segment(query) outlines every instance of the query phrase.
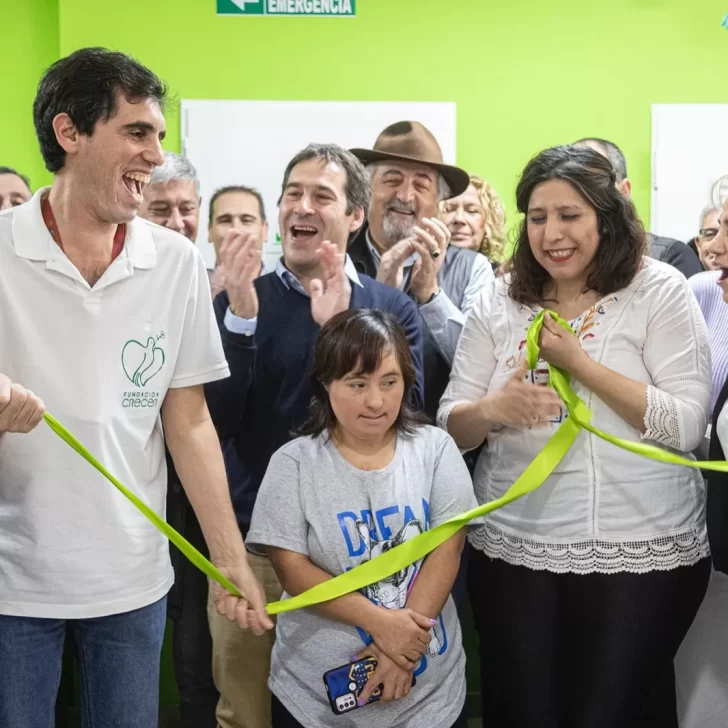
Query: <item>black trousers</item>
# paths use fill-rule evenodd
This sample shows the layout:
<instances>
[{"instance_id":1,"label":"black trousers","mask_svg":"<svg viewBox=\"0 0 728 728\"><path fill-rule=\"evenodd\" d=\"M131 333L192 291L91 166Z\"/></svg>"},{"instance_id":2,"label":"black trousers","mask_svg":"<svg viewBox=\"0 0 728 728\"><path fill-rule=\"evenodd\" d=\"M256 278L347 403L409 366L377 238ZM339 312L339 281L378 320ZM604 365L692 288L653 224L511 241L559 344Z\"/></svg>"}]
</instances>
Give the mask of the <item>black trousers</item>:
<instances>
[{"instance_id":1,"label":"black trousers","mask_svg":"<svg viewBox=\"0 0 728 728\"><path fill-rule=\"evenodd\" d=\"M170 544L170 551L175 574L175 583L168 597L168 615L173 625L173 658L176 681L180 698L181 728L217 728L215 713L219 694L214 684L212 672L212 642L207 615L208 585L207 577ZM193 510L179 484L170 484L167 501L167 521L207 557L208 552L201 529Z\"/></svg>"},{"instance_id":2,"label":"black trousers","mask_svg":"<svg viewBox=\"0 0 728 728\"><path fill-rule=\"evenodd\" d=\"M472 548L469 560L468 582L470 599L480 639L482 705L484 728L677 728L673 697L671 706L668 691L673 659L705 595L710 572L709 557L692 566L643 574L556 574L507 564ZM655 706L653 696L661 696L666 704Z\"/></svg>"},{"instance_id":3,"label":"black trousers","mask_svg":"<svg viewBox=\"0 0 728 728\"><path fill-rule=\"evenodd\" d=\"M272 728L304 728L290 713L274 694L272 696ZM422 728L467 728L468 723L466 706L464 707L462 713L454 723L449 726L439 726L429 725ZM334 727L338 725L337 720L339 717L334 715L332 711L331 716L331 721L320 727L330 726ZM372 721L372 726L376 726L376 728L388 728L388 726ZM365 706L359 710L366 710L373 706Z\"/></svg>"}]
</instances>

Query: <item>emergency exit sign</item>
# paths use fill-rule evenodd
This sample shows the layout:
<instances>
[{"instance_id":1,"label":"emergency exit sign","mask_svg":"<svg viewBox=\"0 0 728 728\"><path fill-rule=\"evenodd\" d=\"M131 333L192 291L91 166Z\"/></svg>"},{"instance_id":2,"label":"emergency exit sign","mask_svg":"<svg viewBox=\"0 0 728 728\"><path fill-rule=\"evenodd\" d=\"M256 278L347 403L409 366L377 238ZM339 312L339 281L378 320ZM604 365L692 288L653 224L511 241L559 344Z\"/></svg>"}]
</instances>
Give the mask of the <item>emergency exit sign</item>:
<instances>
[{"instance_id":1,"label":"emergency exit sign","mask_svg":"<svg viewBox=\"0 0 728 728\"><path fill-rule=\"evenodd\" d=\"M356 0L217 0L217 15L257 16L317 16L340 17L352 17L356 15Z\"/></svg>"}]
</instances>

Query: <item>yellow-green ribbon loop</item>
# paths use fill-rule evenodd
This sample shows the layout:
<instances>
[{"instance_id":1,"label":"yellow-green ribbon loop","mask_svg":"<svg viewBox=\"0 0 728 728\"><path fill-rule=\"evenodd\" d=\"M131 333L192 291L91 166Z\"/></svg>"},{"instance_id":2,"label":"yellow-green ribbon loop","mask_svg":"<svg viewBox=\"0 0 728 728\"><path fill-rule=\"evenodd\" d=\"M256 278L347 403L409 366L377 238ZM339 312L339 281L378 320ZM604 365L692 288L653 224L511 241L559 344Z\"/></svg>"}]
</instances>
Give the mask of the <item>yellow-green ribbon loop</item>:
<instances>
[{"instance_id":1,"label":"yellow-green ribbon loop","mask_svg":"<svg viewBox=\"0 0 728 728\"><path fill-rule=\"evenodd\" d=\"M616 446L647 458L671 464L728 473L728 461L696 461L685 458L651 445L621 439L600 431L591 424L592 413L570 385L570 373L548 364L549 383L561 397L569 414L539 453L502 497L454 517L434 528L346 572L321 583L298 595L285 600L269 603L266 607L268 614L273 615L313 606L358 591L399 571L424 557L473 520L492 512L539 488L551 474L573 444L581 428ZM207 559L149 507L105 469L87 449L53 417L46 412L44 419L54 432L102 474L186 556L195 566L236 596L242 596L239 590ZM544 310L539 313L531 324L527 333L526 354L529 369L535 369L539 360L539 339L545 314L549 313L560 326L573 333L569 323L553 312Z\"/></svg>"}]
</instances>

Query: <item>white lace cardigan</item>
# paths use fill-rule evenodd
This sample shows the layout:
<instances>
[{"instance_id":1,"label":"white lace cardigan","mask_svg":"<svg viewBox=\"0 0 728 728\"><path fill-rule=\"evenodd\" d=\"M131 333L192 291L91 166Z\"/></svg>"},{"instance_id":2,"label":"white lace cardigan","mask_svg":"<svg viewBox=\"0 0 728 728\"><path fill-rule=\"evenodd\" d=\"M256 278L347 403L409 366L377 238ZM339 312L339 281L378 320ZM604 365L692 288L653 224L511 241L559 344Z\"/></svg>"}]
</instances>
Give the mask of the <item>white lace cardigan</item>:
<instances>
[{"instance_id":1,"label":"white lace cardigan","mask_svg":"<svg viewBox=\"0 0 728 728\"><path fill-rule=\"evenodd\" d=\"M487 516L485 525L470 534L471 545L492 557L534 569L574 573L665 570L694 563L709 553L706 530L704 485L699 470L655 462L622 450L583 431L567 454L540 489ZM668 265L647 258L642 269L628 287L605 298L571 322L585 351L596 361L647 386L646 432L643 436L576 380L571 384L593 412L592 424L611 434L635 441L642 439L684 454L698 446L706 430L710 396L710 355L707 333L700 310L685 278ZM526 330L540 309L519 305L507 295L509 278L499 278L490 284L471 313L459 341L450 382L440 404L437 423L445 429L451 410L461 403L474 401L502 387L525 355ZM473 475L475 491L480 503L500 497L542 448L567 414L563 413L543 429L502 427L490 433ZM547 381L546 365L542 362L528 377L535 382Z\"/></svg>"}]
</instances>

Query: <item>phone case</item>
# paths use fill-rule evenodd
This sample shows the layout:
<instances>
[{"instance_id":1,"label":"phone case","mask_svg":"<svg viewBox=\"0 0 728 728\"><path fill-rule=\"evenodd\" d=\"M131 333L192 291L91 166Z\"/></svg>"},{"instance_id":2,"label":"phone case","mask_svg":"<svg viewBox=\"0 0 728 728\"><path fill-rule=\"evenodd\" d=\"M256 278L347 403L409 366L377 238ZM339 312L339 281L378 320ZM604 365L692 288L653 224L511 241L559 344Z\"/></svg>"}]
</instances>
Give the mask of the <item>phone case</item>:
<instances>
[{"instance_id":1,"label":"phone case","mask_svg":"<svg viewBox=\"0 0 728 728\"><path fill-rule=\"evenodd\" d=\"M357 701L368 679L375 671L378 661L373 657L364 659L335 668L326 672L323 677L324 682L331 707L335 715L340 715L360 707ZM378 701L381 697L381 689L378 685L372 693L366 705ZM412 686L417 682L413 675Z\"/></svg>"}]
</instances>

